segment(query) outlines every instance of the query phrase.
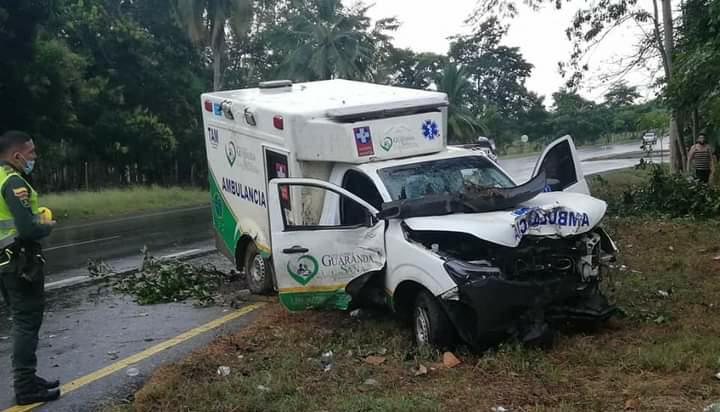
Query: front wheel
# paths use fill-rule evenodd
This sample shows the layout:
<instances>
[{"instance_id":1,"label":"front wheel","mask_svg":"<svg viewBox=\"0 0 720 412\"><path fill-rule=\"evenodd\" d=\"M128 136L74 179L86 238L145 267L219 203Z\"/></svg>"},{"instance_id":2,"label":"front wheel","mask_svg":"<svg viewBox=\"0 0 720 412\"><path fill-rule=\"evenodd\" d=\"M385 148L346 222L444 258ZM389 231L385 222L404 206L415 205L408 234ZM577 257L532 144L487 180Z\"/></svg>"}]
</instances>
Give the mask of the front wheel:
<instances>
[{"instance_id":1,"label":"front wheel","mask_svg":"<svg viewBox=\"0 0 720 412\"><path fill-rule=\"evenodd\" d=\"M250 242L245 254L244 264L245 272L249 290L255 294L268 294L272 292L273 286L273 271L271 263L260 255L255 244Z\"/></svg>"},{"instance_id":2,"label":"front wheel","mask_svg":"<svg viewBox=\"0 0 720 412\"><path fill-rule=\"evenodd\" d=\"M454 337L454 330L445 312L435 297L426 291L422 291L417 295L413 309L413 327L416 344L420 347L427 346L439 348L447 347L453 343Z\"/></svg>"}]
</instances>

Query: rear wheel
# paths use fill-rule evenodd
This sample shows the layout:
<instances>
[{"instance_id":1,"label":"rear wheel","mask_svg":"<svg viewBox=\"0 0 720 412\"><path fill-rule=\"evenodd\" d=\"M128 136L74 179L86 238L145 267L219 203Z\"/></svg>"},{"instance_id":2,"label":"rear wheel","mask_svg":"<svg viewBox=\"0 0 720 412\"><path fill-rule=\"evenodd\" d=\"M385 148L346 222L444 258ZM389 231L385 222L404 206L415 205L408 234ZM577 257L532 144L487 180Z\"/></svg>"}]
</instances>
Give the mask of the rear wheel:
<instances>
[{"instance_id":1,"label":"rear wheel","mask_svg":"<svg viewBox=\"0 0 720 412\"><path fill-rule=\"evenodd\" d=\"M255 294L268 294L272 292L273 286L273 272L271 263L260 255L255 244L252 241L248 246L245 255L244 264L245 272L249 290Z\"/></svg>"},{"instance_id":2,"label":"rear wheel","mask_svg":"<svg viewBox=\"0 0 720 412\"><path fill-rule=\"evenodd\" d=\"M416 344L420 347L427 346L441 348L451 345L454 339L454 330L445 312L440 305L436 298L426 291L421 291L417 295L413 309L413 327Z\"/></svg>"}]
</instances>

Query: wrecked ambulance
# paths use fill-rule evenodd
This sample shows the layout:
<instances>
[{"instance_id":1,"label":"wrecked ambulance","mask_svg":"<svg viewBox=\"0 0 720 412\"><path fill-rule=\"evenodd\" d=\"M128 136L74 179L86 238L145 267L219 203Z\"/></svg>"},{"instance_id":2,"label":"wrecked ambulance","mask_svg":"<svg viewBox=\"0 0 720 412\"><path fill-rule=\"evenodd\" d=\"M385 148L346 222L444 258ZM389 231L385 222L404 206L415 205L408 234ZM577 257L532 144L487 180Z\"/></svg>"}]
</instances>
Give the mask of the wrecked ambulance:
<instances>
[{"instance_id":1,"label":"wrecked ambulance","mask_svg":"<svg viewBox=\"0 0 720 412\"><path fill-rule=\"evenodd\" d=\"M520 185L484 153L446 145L447 96L443 93L340 80L295 84L288 81L265 82L252 89L205 93L201 98L206 139L214 227L218 248L246 273L249 287L256 294L278 293L280 302L291 311L315 308L350 308L383 303L412 324L417 344L442 346L458 339L478 347L512 336L531 343L547 338L555 325L569 321L595 324L609 318L615 309L598 290L605 268L618 249L599 225L606 211L606 203L590 196L571 137L564 137L552 143L541 156L529 181Z\"/></svg>"}]
</instances>

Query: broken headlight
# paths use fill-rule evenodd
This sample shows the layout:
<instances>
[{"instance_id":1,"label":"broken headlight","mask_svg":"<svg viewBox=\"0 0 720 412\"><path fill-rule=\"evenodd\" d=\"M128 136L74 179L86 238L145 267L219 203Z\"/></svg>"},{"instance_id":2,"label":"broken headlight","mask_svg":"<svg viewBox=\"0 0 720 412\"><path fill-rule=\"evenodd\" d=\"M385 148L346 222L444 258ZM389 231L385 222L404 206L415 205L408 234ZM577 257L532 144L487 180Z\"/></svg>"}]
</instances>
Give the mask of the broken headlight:
<instances>
[{"instance_id":1,"label":"broken headlight","mask_svg":"<svg viewBox=\"0 0 720 412\"><path fill-rule=\"evenodd\" d=\"M500 269L492 265L489 261L483 260L464 262L466 261L453 260L445 262L444 266L447 272L455 281L464 282L476 279L484 279L488 277L499 277L501 273Z\"/></svg>"}]
</instances>

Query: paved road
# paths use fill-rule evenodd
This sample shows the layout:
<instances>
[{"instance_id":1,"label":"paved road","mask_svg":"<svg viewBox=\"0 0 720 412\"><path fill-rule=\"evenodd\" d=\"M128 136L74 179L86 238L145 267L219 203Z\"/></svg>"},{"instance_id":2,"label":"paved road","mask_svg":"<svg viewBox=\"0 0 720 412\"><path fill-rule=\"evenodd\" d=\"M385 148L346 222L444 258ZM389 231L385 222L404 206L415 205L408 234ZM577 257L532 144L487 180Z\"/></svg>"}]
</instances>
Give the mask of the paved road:
<instances>
[{"instance_id":1,"label":"paved road","mask_svg":"<svg viewBox=\"0 0 720 412\"><path fill-rule=\"evenodd\" d=\"M49 265L48 269L50 278L55 273L84 266L88 260L101 258L105 260L138 254L140 249L145 245L152 250L184 245L196 242L209 240L212 236L211 225L211 212L209 206L201 206L115 219L108 221L58 226L49 238L45 248Z\"/></svg>"},{"instance_id":2,"label":"paved road","mask_svg":"<svg viewBox=\"0 0 720 412\"><path fill-rule=\"evenodd\" d=\"M624 168L631 167L638 163L638 159L590 160L594 158L619 155L636 152L640 150L639 144L632 143L618 145L600 146L578 149L578 154L581 161L583 170L586 175L591 175ZM499 164L514 178L521 183L529 180L531 174L537 162L539 155L531 155L531 156L509 159L500 159ZM655 155L653 161L659 161L659 155ZM669 146L664 142L663 146L666 150ZM667 162L668 159L666 155L663 161Z\"/></svg>"},{"instance_id":3,"label":"paved road","mask_svg":"<svg viewBox=\"0 0 720 412\"><path fill-rule=\"evenodd\" d=\"M143 306L136 305L129 297L114 294L107 287L95 286L51 291L48 296L48 308L43 326L40 332L40 345L38 353L40 375L52 379L58 378L65 384L75 381L74 390L58 401L39 407L37 411L93 411L99 402L123 399L132 393L152 372L159 364L179 357L211 340L215 336L239 329L249 322L255 313L244 314L232 308L219 306L204 308L195 307L190 303L177 303ZM0 412L14 405L10 370L10 324L6 307L0 305ZM222 270L231 270L224 257L216 254L197 259L192 263L214 263ZM140 373L136 376L127 372L129 368L136 368ZM238 310L253 309L246 304Z\"/></svg>"}]
</instances>

